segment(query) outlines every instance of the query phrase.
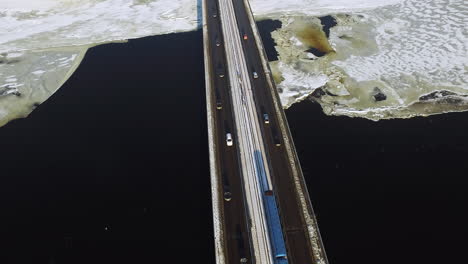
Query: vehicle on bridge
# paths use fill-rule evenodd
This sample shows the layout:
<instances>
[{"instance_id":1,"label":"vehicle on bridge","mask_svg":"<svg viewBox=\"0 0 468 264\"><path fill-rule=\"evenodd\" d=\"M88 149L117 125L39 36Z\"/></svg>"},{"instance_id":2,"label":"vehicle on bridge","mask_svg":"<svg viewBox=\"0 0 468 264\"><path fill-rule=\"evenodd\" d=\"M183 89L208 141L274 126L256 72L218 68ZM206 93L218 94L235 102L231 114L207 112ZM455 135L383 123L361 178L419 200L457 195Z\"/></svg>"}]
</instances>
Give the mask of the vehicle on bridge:
<instances>
[{"instance_id":1,"label":"vehicle on bridge","mask_svg":"<svg viewBox=\"0 0 468 264\"><path fill-rule=\"evenodd\" d=\"M232 198L232 193L230 191L230 185L229 180L225 172L222 173L223 187L223 196L225 201L230 201Z\"/></svg>"},{"instance_id":2,"label":"vehicle on bridge","mask_svg":"<svg viewBox=\"0 0 468 264\"><path fill-rule=\"evenodd\" d=\"M241 227L238 223L236 226L236 232L234 236L234 237L237 241L238 250L239 250L240 259L240 263L246 263L248 262L247 255L246 257L247 250L244 243L243 233L242 232Z\"/></svg>"},{"instance_id":3,"label":"vehicle on bridge","mask_svg":"<svg viewBox=\"0 0 468 264\"><path fill-rule=\"evenodd\" d=\"M263 105L261 105L260 108L260 113L262 113L261 116L263 120L263 121L265 124L269 124L270 122L269 115L267 114Z\"/></svg>"},{"instance_id":4,"label":"vehicle on bridge","mask_svg":"<svg viewBox=\"0 0 468 264\"><path fill-rule=\"evenodd\" d=\"M233 141L231 133L227 133L226 136L226 142L227 146L231 146L233 145Z\"/></svg>"},{"instance_id":5,"label":"vehicle on bridge","mask_svg":"<svg viewBox=\"0 0 468 264\"><path fill-rule=\"evenodd\" d=\"M221 41L218 35L216 35L215 38L215 45L219 47L221 45Z\"/></svg>"},{"instance_id":6,"label":"vehicle on bridge","mask_svg":"<svg viewBox=\"0 0 468 264\"><path fill-rule=\"evenodd\" d=\"M225 189L224 194L224 200L226 201L230 201L232 199L232 195L230 191L227 189Z\"/></svg>"},{"instance_id":7,"label":"vehicle on bridge","mask_svg":"<svg viewBox=\"0 0 468 264\"><path fill-rule=\"evenodd\" d=\"M264 113L263 115L263 119L265 124L269 124L270 120L269 122L269 117L267 113Z\"/></svg>"},{"instance_id":8,"label":"vehicle on bridge","mask_svg":"<svg viewBox=\"0 0 468 264\"><path fill-rule=\"evenodd\" d=\"M274 144L278 147L282 145L281 144L280 138L276 129L277 128L272 127L271 129L273 137Z\"/></svg>"},{"instance_id":9,"label":"vehicle on bridge","mask_svg":"<svg viewBox=\"0 0 468 264\"><path fill-rule=\"evenodd\" d=\"M218 88L215 88L215 92L216 104L216 109L221 110L222 108L222 102L220 97Z\"/></svg>"},{"instance_id":10,"label":"vehicle on bridge","mask_svg":"<svg viewBox=\"0 0 468 264\"><path fill-rule=\"evenodd\" d=\"M275 146L279 147L280 145L281 147L281 142L278 136L279 135L274 135L273 138L274 138L274 142Z\"/></svg>"},{"instance_id":11,"label":"vehicle on bridge","mask_svg":"<svg viewBox=\"0 0 468 264\"><path fill-rule=\"evenodd\" d=\"M218 15L217 8L218 7L214 6L212 8L212 14L213 18L216 18Z\"/></svg>"},{"instance_id":12,"label":"vehicle on bridge","mask_svg":"<svg viewBox=\"0 0 468 264\"><path fill-rule=\"evenodd\" d=\"M241 31L243 33L241 33L244 40L247 40L248 38L247 34L245 32L243 28Z\"/></svg>"},{"instance_id":13,"label":"vehicle on bridge","mask_svg":"<svg viewBox=\"0 0 468 264\"><path fill-rule=\"evenodd\" d=\"M217 75L221 78L223 78L225 76L225 72L223 66L222 67L221 63L219 63L216 69L216 75Z\"/></svg>"}]
</instances>

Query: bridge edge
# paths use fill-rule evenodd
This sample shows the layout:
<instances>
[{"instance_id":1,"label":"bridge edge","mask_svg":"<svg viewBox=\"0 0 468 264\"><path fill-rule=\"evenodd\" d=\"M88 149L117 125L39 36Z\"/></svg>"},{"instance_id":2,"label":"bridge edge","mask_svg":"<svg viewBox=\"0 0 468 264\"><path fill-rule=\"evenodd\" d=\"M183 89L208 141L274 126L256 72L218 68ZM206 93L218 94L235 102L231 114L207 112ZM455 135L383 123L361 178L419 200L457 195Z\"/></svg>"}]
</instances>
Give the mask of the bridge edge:
<instances>
[{"instance_id":1,"label":"bridge edge","mask_svg":"<svg viewBox=\"0 0 468 264\"><path fill-rule=\"evenodd\" d=\"M208 143L209 153L212 202L213 221L215 254L217 264L226 264L226 260L224 254L224 250L223 239L224 235L222 225L220 210L220 199L218 187L219 185L219 178L217 174L218 169L217 167L215 153L216 146L213 129L215 128L214 119L212 115L212 108L211 103L213 98L211 80L211 74L209 56L209 46L207 22L207 13L206 0L201 0L202 2L203 21L202 25L203 33L204 60L205 76L206 105L207 115Z\"/></svg>"},{"instance_id":2,"label":"bridge edge","mask_svg":"<svg viewBox=\"0 0 468 264\"><path fill-rule=\"evenodd\" d=\"M293 140L289 127L289 125L285 126L284 124L288 124L275 84L267 57L259 31L255 22L249 0L243 0L247 9L249 20L252 27L256 44L260 51L260 55L267 79L272 97L274 102L277 118L282 121L279 122L282 133L285 136L284 140L286 149L288 154L289 160L293 168L294 181L296 186L296 191L303 210L303 216L309 232L309 237L313 252L318 264L329 264L328 259L324 247L318 226L318 223L313 208L309 193L307 188Z\"/></svg>"}]
</instances>

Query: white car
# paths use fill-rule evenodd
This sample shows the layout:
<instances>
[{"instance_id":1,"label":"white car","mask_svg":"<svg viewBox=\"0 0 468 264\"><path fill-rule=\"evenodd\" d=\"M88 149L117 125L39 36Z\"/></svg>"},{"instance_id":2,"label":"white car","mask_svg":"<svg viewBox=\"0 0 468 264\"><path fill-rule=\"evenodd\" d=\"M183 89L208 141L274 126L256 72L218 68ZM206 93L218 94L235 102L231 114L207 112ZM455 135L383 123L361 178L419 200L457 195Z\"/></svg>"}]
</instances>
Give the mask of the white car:
<instances>
[{"instance_id":1,"label":"white car","mask_svg":"<svg viewBox=\"0 0 468 264\"><path fill-rule=\"evenodd\" d=\"M226 142L227 146L231 146L233 145L233 141L231 133L227 133L226 136Z\"/></svg>"},{"instance_id":2,"label":"white car","mask_svg":"<svg viewBox=\"0 0 468 264\"><path fill-rule=\"evenodd\" d=\"M258 76L257 72L254 71L253 74L253 78L256 78L254 79L258 78Z\"/></svg>"}]
</instances>

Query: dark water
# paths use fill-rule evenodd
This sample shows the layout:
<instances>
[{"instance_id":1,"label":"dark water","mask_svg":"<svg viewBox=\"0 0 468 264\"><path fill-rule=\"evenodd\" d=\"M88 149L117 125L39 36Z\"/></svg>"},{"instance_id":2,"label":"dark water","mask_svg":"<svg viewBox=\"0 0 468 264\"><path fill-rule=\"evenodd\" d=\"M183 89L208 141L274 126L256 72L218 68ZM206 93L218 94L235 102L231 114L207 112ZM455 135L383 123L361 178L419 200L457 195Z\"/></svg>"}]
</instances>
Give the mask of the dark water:
<instances>
[{"instance_id":1,"label":"dark water","mask_svg":"<svg viewBox=\"0 0 468 264\"><path fill-rule=\"evenodd\" d=\"M320 105L306 101L289 108L287 115L313 204L319 220L320 227L330 263L382 264L399 263L463 263L468 242L468 216L466 211L468 203L468 165L466 161L468 157L468 113L457 113L405 120L395 120L375 122L361 119L325 116L321 111Z\"/></svg>"},{"instance_id":2,"label":"dark water","mask_svg":"<svg viewBox=\"0 0 468 264\"><path fill-rule=\"evenodd\" d=\"M91 49L80 67L61 89L26 119L17 120L0 129L0 263L162 263L214 263L213 238L207 144L202 39L201 31L131 40L128 44L110 44ZM388 263L462 263L467 242L466 190L468 113L442 115L429 118L375 122L358 119L324 116L318 106L304 101L286 111L315 208L330 261L335 264ZM277 26L276 22L259 23L263 36ZM264 42L270 59L274 58L272 42L264 37Z\"/></svg>"},{"instance_id":3,"label":"dark water","mask_svg":"<svg viewBox=\"0 0 468 264\"><path fill-rule=\"evenodd\" d=\"M202 259L208 263L214 263L214 258L209 173L208 162L202 43L202 35L200 31L133 40L126 44L112 44L92 48L77 71L58 92L31 114L27 119L17 120L0 129L0 263L161 263L164 259L170 263L186 263L191 259Z\"/></svg>"},{"instance_id":4,"label":"dark water","mask_svg":"<svg viewBox=\"0 0 468 264\"><path fill-rule=\"evenodd\" d=\"M336 19L332 16L330 15L326 15L328 16L319 17L320 20L322 25L322 29L325 33L327 38L329 38L330 32L330 28L331 28L337 25Z\"/></svg>"},{"instance_id":5,"label":"dark water","mask_svg":"<svg viewBox=\"0 0 468 264\"><path fill-rule=\"evenodd\" d=\"M276 20L263 20L258 22L257 23L257 24L262 41L269 61L274 61L278 60L278 54L275 48L275 43L272 37L271 36L271 32L281 27L282 25L280 21Z\"/></svg>"}]
</instances>

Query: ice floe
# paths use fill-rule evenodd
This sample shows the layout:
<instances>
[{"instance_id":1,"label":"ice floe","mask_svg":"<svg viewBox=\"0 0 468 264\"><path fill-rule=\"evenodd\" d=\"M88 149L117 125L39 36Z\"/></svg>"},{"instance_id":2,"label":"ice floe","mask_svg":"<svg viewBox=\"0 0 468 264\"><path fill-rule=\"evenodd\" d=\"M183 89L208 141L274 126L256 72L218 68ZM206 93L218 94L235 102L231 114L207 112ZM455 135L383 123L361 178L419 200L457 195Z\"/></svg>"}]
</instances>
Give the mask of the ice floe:
<instances>
[{"instance_id":1,"label":"ice floe","mask_svg":"<svg viewBox=\"0 0 468 264\"><path fill-rule=\"evenodd\" d=\"M400 3L370 10L332 14L337 21L337 25L330 29L330 36L328 40L316 33L307 32L308 37L301 40L302 45L297 45L297 40L291 41L312 28L322 26L319 20L310 16L290 16L281 18L284 26L272 34L277 44L280 61L290 66L286 71L298 70L304 73L325 74L329 80L321 87L322 91L312 98L320 103L327 114L363 117L375 120L386 118L404 118L455 111L468 110L466 99L468 95L468 36L466 28L468 27L468 5L462 0L437 0L431 1L407 0ZM313 58L307 50L317 45L318 40L329 43L333 50L323 57ZM451 91L442 96L445 100L421 100L425 96L438 91ZM294 86L296 93L304 95L313 93L310 85ZM283 75L284 80L278 84L281 88L283 82L288 82L288 77L279 68L275 75ZM286 93L282 103L287 107L292 104Z\"/></svg>"},{"instance_id":2,"label":"ice floe","mask_svg":"<svg viewBox=\"0 0 468 264\"><path fill-rule=\"evenodd\" d=\"M19 53L15 53L13 57L8 54L0 54L0 86L0 127L9 121L16 118L25 117L40 104L50 97L71 75L79 64L85 54L87 47L65 47L60 49L56 49L52 51L26 51Z\"/></svg>"}]
</instances>

